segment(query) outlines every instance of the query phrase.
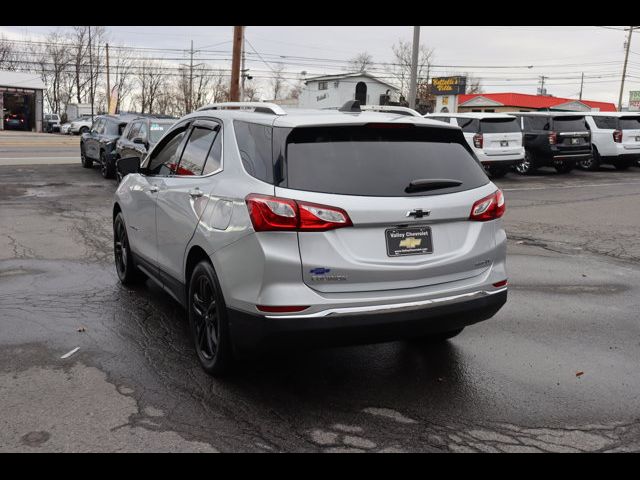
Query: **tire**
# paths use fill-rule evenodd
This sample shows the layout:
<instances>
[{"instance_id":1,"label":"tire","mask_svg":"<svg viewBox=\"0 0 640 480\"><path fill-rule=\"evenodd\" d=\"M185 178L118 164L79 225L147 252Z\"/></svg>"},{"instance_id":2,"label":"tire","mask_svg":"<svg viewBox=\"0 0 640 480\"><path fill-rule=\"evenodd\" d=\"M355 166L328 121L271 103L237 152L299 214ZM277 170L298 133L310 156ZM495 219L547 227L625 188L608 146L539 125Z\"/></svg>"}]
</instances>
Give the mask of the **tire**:
<instances>
[{"instance_id":1,"label":"tire","mask_svg":"<svg viewBox=\"0 0 640 480\"><path fill-rule=\"evenodd\" d=\"M228 319L226 307L217 277L211 264L204 260L197 264L191 275L188 292L188 314L194 345L199 362L206 373L215 377L229 372L233 362L232 348L228 328Z\"/></svg>"},{"instance_id":2,"label":"tire","mask_svg":"<svg viewBox=\"0 0 640 480\"><path fill-rule=\"evenodd\" d=\"M581 169L591 171L596 171L600 168L601 158L599 153L595 145L592 149L592 155L589 159L580 161L578 165Z\"/></svg>"},{"instance_id":3,"label":"tire","mask_svg":"<svg viewBox=\"0 0 640 480\"><path fill-rule=\"evenodd\" d=\"M413 339L414 342L421 343L432 344L441 343L446 341L460 334L464 329L465 327L454 330L448 331L435 333L427 335Z\"/></svg>"},{"instance_id":4,"label":"tire","mask_svg":"<svg viewBox=\"0 0 640 480\"><path fill-rule=\"evenodd\" d=\"M493 167L488 167L487 171L492 178L502 178L508 173L509 169L508 167L500 166L491 166Z\"/></svg>"},{"instance_id":5,"label":"tire","mask_svg":"<svg viewBox=\"0 0 640 480\"><path fill-rule=\"evenodd\" d=\"M523 160L515 164L514 168L517 173L521 175L529 175L535 172L537 168L535 164L533 155L528 152L525 152L525 156Z\"/></svg>"},{"instance_id":6,"label":"tire","mask_svg":"<svg viewBox=\"0 0 640 480\"><path fill-rule=\"evenodd\" d=\"M88 132L89 130L89 128L85 126L84 126L79 129L79 134L81 135Z\"/></svg>"},{"instance_id":7,"label":"tire","mask_svg":"<svg viewBox=\"0 0 640 480\"><path fill-rule=\"evenodd\" d=\"M570 172L575 168L575 164L571 162L554 162L554 167L558 173L563 174L569 173Z\"/></svg>"},{"instance_id":8,"label":"tire","mask_svg":"<svg viewBox=\"0 0 640 480\"><path fill-rule=\"evenodd\" d=\"M86 155L85 148L84 144L80 144L80 149L81 163L84 168L92 168L93 166L93 160L87 157Z\"/></svg>"},{"instance_id":9,"label":"tire","mask_svg":"<svg viewBox=\"0 0 640 480\"><path fill-rule=\"evenodd\" d=\"M106 179L114 178L114 169L112 165L107 158L106 152L102 150L100 153L100 167L102 176Z\"/></svg>"},{"instance_id":10,"label":"tire","mask_svg":"<svg viewBox=\"0 0 640 480\"><path fill-rule=\"evenodd\" d=\"M126 227L122 213L118 213L113 223L114 239L114 258L117 272L120 282L125 285L132 285L140 282L144 279L144 275L136 268L130 248Z\"/></svg>"}]
</instances>

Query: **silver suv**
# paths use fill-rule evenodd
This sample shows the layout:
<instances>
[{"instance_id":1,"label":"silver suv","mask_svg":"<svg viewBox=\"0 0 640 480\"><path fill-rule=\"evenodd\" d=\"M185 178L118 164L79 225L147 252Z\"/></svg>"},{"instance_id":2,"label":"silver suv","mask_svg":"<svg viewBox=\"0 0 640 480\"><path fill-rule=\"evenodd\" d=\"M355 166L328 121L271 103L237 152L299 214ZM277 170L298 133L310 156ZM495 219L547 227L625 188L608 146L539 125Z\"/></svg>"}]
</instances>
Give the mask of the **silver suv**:
<instances>
[{"instance_id":1,"label":"silver suv","mask_svg":"<svg viewBox=\"0 0 640 480\"><path fill-rule=\"evenodd\" d=\"M361 111L356 103L337 111L282 110L278 105L264 103L210 105L182 118L163 136L140 165L137 158L120 158L118 168L125 178L116 191L113 212L115 262L119 278L125 285L148 276L186 308L199 361L207 372L216 376L227 370L236 353L285 344L369 343L404 338L443 340L458 334L466 326L492 317L507 300L506 236L501 222L505 209L503 193L489 180L458 127L418 117L399 114Z\"/></svg>"}]
</instances>

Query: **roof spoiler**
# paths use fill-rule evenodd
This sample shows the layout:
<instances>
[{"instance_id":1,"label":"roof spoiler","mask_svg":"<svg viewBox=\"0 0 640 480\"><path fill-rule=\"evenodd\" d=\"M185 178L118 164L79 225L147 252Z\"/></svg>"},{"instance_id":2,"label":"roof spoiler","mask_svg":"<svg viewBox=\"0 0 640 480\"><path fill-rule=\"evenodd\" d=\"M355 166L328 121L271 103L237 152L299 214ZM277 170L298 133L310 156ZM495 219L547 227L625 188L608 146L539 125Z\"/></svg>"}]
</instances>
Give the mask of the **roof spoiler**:
<instances>
[{"instance_id":1,"label":"roof spoiler","mask_svg":"<svg viewBox=\"0 0 640 480\"><path fill-rule=\"evenodd\" d=\"M357 100L350 100L352 101L347 101L343 106L338 109L341 112L358 113L362 112L360 105L360 102Z\"/></svg>"}]
</instances>

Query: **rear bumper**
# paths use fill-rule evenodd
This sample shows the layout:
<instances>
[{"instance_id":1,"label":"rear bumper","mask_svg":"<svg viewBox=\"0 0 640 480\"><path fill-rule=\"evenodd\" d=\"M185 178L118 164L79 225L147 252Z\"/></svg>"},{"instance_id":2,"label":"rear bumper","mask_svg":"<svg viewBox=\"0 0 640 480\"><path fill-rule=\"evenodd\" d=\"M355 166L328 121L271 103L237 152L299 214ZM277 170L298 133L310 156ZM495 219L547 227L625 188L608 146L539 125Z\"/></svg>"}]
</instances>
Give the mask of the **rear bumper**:
<instances>
[{"instance_id":1,"label":"rear bumper","mask_svg":"<svg viewBox=\"0 0 640 480\"><path fill-rule=\"evenodd\" d=\"M231 336L234 344L239 350L260 350L277 346L324 345L341 345L390 341L420 336L431 333L455 330L490 318L497 313L507 300L507 288L493 291L479 291L409 303L360 307L331 308L310 314L261 316L229 308L229 323Z\"/></svg>"}]
</instances>

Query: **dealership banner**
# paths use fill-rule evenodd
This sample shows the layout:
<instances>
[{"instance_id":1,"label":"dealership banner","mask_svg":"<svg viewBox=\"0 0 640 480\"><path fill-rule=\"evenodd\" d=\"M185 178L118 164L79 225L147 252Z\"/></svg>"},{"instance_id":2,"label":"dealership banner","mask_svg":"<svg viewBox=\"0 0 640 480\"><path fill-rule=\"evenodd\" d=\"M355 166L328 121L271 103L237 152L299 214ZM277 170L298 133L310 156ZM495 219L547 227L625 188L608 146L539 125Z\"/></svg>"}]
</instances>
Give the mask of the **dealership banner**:
<instances>
[{"instance_id":1,"label":"dealership banner","mask_svg":"<svg viewBox=\"0 0 640 480\"><path fill-rule=\"evenodd\" d=\"M637 111L640 110L640 91L630 91L629 94L629 110Z\"/></svg>"},{"instance_id":2,"label":"dealership banner","mask_svg":"<svg viewBox=\"0 0 640 480\"><path fill-rule=\"evenodd\" d=\"M438 77L432 79L432 86L431 93L434 95L458 95L466 93L466 84L467 78L462 76L454 76L452 77Z\"/></svg>"}]
</instances>

